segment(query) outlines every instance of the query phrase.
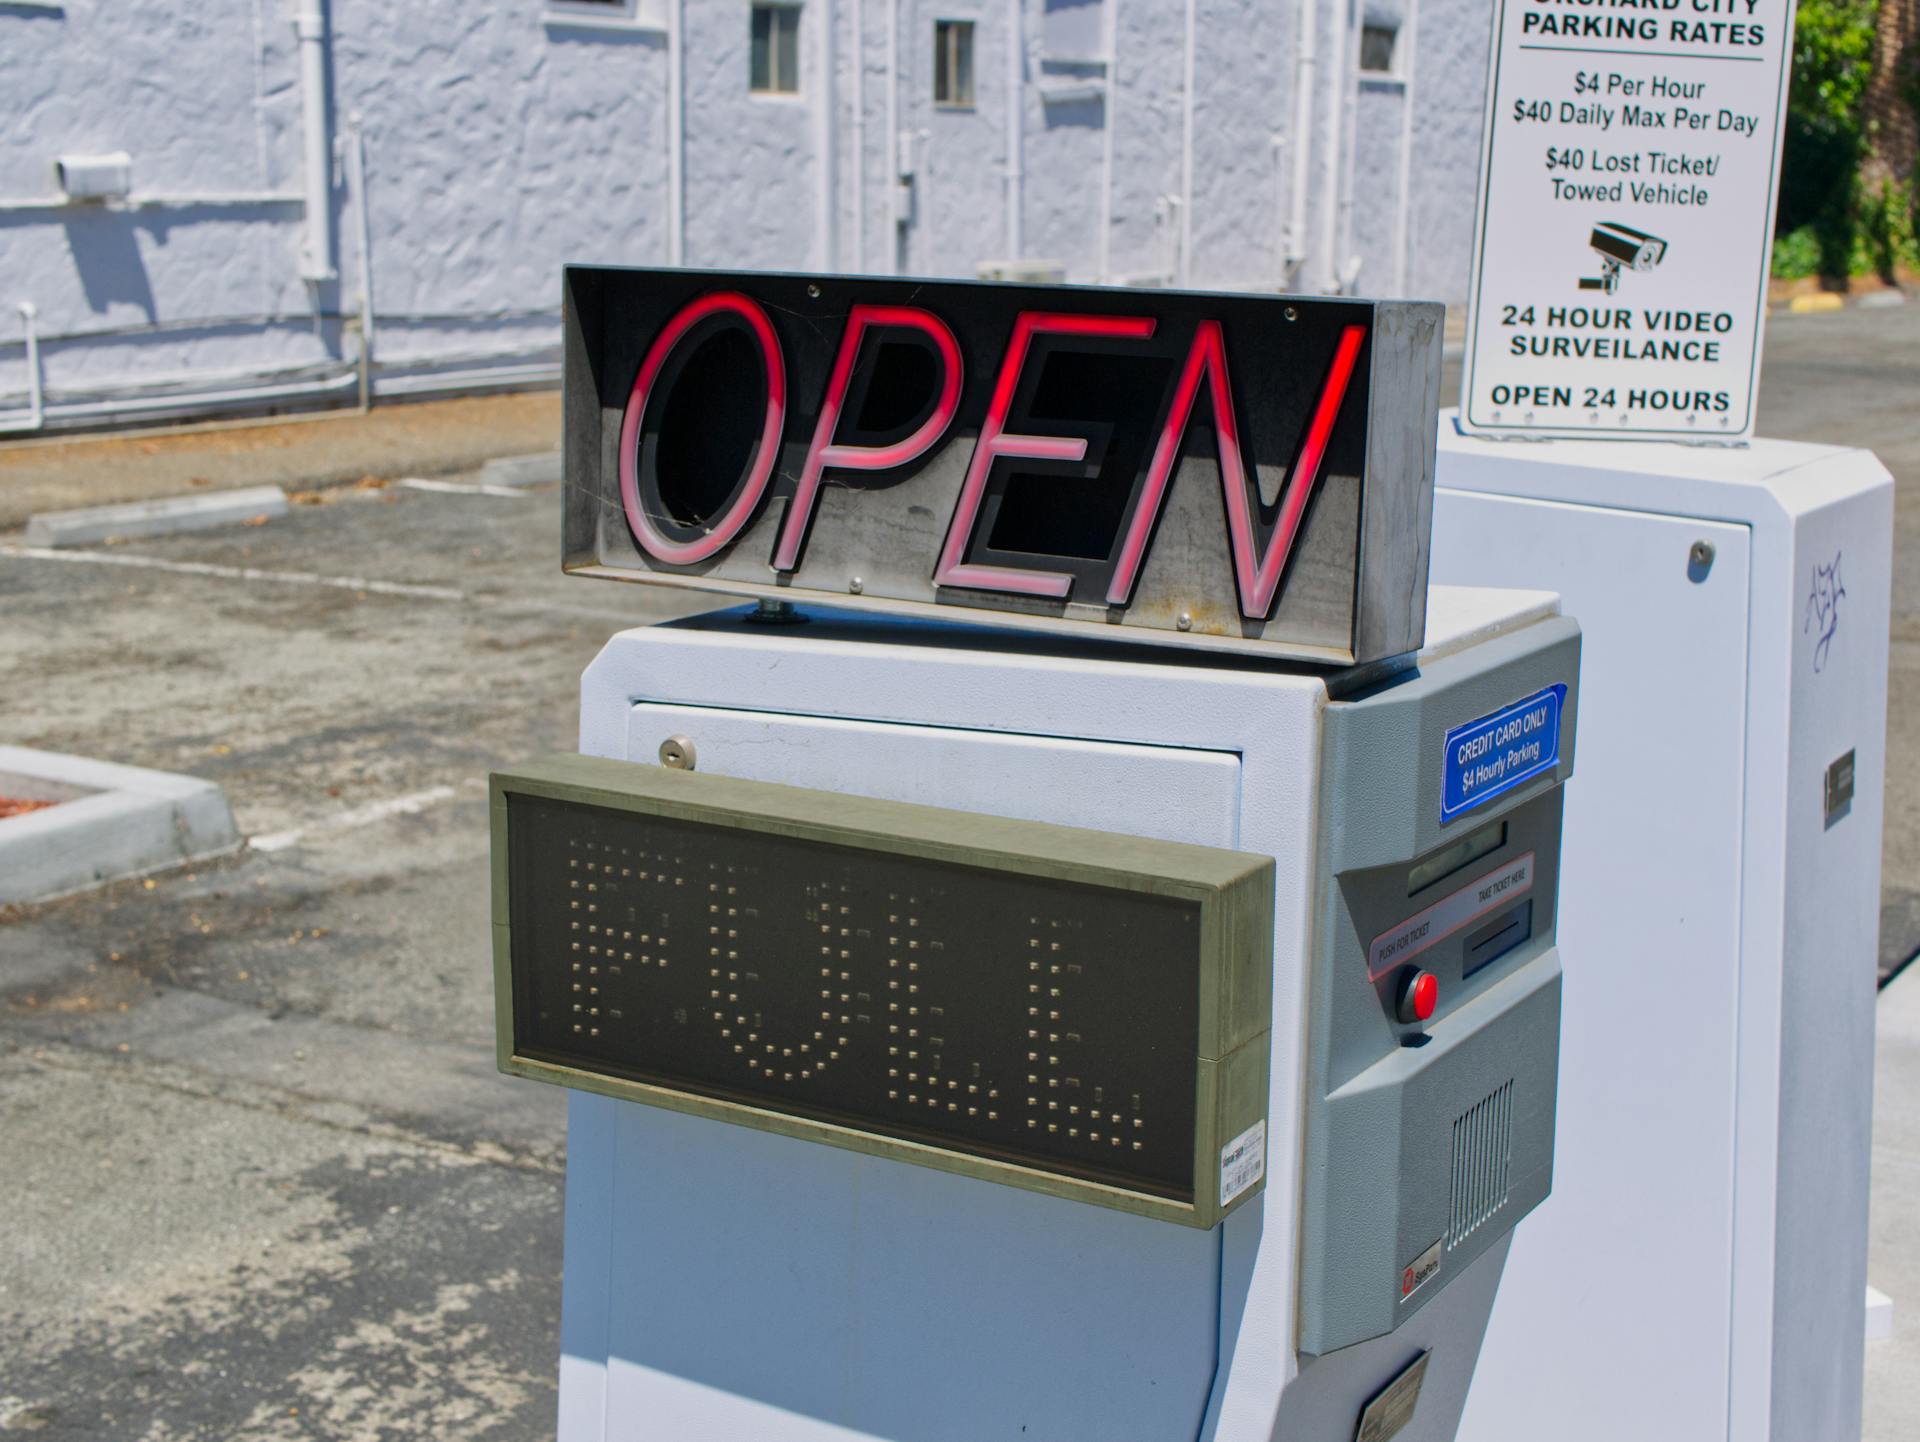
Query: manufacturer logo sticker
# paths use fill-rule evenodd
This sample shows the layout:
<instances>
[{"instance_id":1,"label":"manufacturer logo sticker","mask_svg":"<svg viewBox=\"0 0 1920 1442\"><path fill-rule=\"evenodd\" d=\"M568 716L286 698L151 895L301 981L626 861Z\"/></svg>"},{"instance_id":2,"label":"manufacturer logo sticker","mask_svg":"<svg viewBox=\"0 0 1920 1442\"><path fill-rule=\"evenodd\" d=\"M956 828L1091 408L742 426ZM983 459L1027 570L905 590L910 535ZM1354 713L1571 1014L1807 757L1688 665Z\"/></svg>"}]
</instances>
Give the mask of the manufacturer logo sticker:
<instances>
[{"instance_id":1,"label":"manufacturer logo sticker","mask_svg":"<svg viewBox=\"0 0 1920 1442\"><path fill-rule=\"evenodd\" d=\"M1400 1300L1405 1303L1441 1268L1441 1242L1437 1241L1421 1253L1403 1269L1400 1284Z\"/></svg>"}]
</instances>

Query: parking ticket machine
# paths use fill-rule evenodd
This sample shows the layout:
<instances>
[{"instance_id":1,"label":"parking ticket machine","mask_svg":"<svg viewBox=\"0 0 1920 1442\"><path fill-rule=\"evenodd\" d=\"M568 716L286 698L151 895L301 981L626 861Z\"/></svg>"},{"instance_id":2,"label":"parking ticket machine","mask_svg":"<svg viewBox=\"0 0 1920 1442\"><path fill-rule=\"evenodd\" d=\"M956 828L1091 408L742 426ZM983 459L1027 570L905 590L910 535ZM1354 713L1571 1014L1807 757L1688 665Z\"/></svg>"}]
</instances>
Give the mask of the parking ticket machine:
<instances>
[{"instance_id":1,"label":"parking ticket machine","mask_svg":"<svg viewBox=\"0 0 1920 1442\"><path fill-rule=\"evenodd\" d=\"M499 1052L505 1071L570 1087L560 1439L1085 1439L1452 1438L1512 1230L1551 1189L1561 984L1554 932L1563 786L1573 770L1580 634L1548 594L1425 587L1425 504L1433 452L1387 396L1438 361L1438 308L972 288L598 271L569 278L568 565L755 597L755 602L616 634L583 678L580 751L496 774L492 789ZM674 407L681 390L734 416L717 453ZM1102 526L1045 512L1049 482L1083 509L1112 489Z\"/></svg>"}]
</instances>

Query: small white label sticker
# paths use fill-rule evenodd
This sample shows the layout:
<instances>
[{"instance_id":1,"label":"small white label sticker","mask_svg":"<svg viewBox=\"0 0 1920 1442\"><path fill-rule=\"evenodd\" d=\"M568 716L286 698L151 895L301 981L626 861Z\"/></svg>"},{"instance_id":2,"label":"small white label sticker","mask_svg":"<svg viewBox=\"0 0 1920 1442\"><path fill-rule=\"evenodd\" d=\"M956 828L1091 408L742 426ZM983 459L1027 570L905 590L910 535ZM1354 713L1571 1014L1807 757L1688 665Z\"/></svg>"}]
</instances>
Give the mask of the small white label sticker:
<instances>
[{"instance_id":1,"label":"small white label sticker","mask_svg":"<svg viewBox=\"0 0 1920 1442\"><path fill-rule=\"evenodd\" d=\"M1242 1133L1222 1149L1220 1156L1220 1205L1223 1209L1263 1178L1266 1124L1263 1119Z\"/></svg>"}]
</instances>

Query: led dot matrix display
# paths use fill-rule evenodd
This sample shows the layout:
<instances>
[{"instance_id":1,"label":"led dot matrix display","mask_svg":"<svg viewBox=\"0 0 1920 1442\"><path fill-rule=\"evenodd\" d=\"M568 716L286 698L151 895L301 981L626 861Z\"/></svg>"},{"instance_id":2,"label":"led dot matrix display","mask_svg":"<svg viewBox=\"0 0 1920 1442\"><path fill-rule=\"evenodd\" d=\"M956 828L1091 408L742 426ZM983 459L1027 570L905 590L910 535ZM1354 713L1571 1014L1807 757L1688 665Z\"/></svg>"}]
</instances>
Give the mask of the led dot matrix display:
<instances>
[{"instance_id":1,"label":"led dot matrix display","mask_svg":"<svg viewBox=\"0 0 1920 1442\"><path fill-rule=\"evenodd\" d=\"M1211 1154L1264 1114L1273 863L1268 858L572 756L495 780L495 924L501 968L501 1065L512 1071L1204 1226L1220 1214Z\"/></svg>"}]
</instances>

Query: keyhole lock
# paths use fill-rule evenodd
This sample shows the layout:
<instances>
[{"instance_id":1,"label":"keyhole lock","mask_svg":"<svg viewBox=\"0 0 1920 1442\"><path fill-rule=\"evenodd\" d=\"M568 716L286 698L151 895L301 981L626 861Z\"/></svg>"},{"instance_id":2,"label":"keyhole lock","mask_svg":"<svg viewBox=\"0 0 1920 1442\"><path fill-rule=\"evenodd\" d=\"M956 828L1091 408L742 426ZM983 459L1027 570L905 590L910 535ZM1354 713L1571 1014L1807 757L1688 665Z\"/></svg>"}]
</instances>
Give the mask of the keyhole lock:
<instances>
[{"instance_id":1,"label":"keyhole lock","mask_svg":"<svg viewBox=\"0 0 1920 1442\"><path fill-rule=\"evenodd\" d=\"M658 755L661 763L670 768L692 771L696 765L696 749L692 740L686 736L677 734L669 737L660 744Z\"/></svg>"}]
</instances>

